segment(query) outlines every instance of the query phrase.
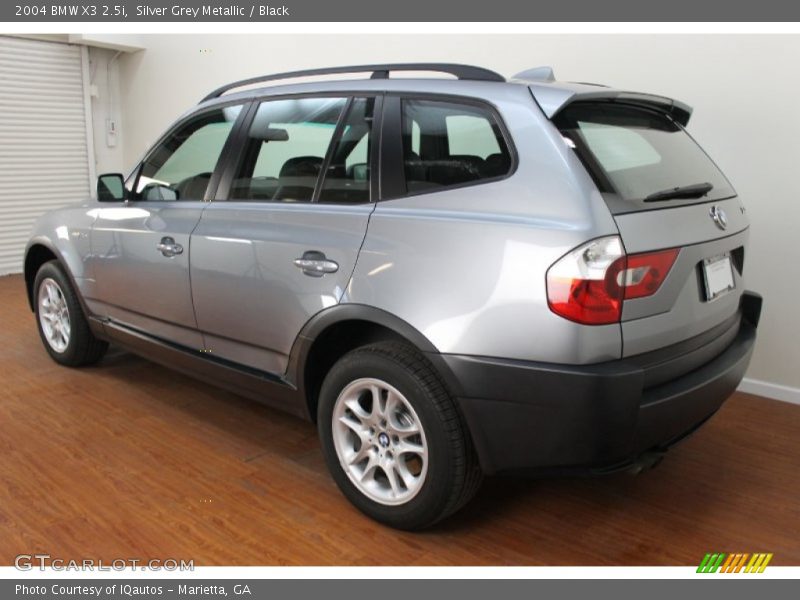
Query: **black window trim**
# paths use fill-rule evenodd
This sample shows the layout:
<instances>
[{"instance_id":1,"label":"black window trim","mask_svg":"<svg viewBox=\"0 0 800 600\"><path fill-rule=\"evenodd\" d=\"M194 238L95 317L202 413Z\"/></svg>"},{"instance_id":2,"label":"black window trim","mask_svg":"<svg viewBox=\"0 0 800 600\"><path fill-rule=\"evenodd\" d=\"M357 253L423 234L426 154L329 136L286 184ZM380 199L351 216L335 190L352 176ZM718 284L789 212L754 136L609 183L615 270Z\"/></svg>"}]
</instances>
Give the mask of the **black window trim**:
<instances>
[{"instance_id":1,"label":"black window trim","mask_svg":"<svg viewBox=\"0 0 800 600\"><path fill-rule=\"evenodd\" d=\"M126 179L126 184L131 181L131 189L136 191L143 166L153 155L163 142L186 125L190 121L202 115L232 106L242 106L221 150L210 179L203 198L195 200L178 200L178 202L208 202L212 200L217 189L228 160L233 144L247 116L252 108L252 100L237 99L205 107L183 116L173 123L151 146L134 168ZM126 202L164 202L144 200L131 199Z\"/></svg>"},{"instance_id":2,"label":"black window trim","mask_svg":"<svg viewBox=\"0 0 800 600\"><path fill-rule=\"evenodd\" d=\"M381 193L378 201L384 201L437 193L498 182L510 178L516 173L519 163L519 157L512 137L498 108L487 100L470 96L423 92L407 92L388 92L385 97L385 104L381 137ZM439 188L409 192L406 185L405 172L402 156L402 103L403 99L434 101L465 105L485 110L493 117L511 158L509 170L503 175L446 186Z\"/></svg>"},{"instance_id":3,"label":"black window trim","mask_svg":"<svg viewBox=\"0 0 800 600\"><path fill-rule=\"evenodd\" d=\"M372 134L374 138L372 142L373 147L370 159L370 199L365 202L340 203L331 201L319 202L318 198L320 193L325 171L321 171L316 183L312 200L300 203L304 205L339 206L360 206L376 202L379 197L381 171L380 166L380 155L385 91L344 90L335 91L290 93L286 94L272 94L249 98L250 106L235 135L231 135L229 141L233 140L229 153L225 158L218 184L215 190L214 202L246 202L254 205L258 204L275 205L286 204L281 200L266 200L248 201L230 198L230 191L244 157L244 148L248 133L259 107L262 103L281 100L307 98L341 98L345 100L345 104L338 118L334 132L326 152L323 170L329 162L331 153L347 117L351 105L356 98L375 98Z\"/></svg>"},{"instance_id":4,"label":"black window trim","mask_svg":"<svg viewBox=\"0 0 800 600\"><path fill-rule=\"evenodd\" d=\"M180 118L153 144L126 179L126 183L132 179L135 190L143 163L148 160L163 141L192 119L207 112L239 104L242 108L221 152L204 197L203 202L239 202L230 198L230 188L243 158L243 149L250 126L261 103L269 101L298 98L345 98L346 105L339 119L345 118L350 105L355 98L375 98L372 150L370 158L370 201L361 203L340 203L346 207L435 193L498 182L514 176L518 168L519 156L509 129L496 106L487 100L464 95L408 91L398 92L355 90L336 90L336 91L271 94L242 99L238 98L204 107ZM441 189L423 190L409 193L406 188L402 156L401 99L414 99L447 102L476 107L488 111L494 119L509 152L511 164L507 174L445 187ZM318 190L323 178L317 180L314 198L306 204L339 205L335 202L317 202ZM260 200L256 203L281 204L281 200ZM335 131L328 152L336 139Z\"/></svg>"}]
</instances>

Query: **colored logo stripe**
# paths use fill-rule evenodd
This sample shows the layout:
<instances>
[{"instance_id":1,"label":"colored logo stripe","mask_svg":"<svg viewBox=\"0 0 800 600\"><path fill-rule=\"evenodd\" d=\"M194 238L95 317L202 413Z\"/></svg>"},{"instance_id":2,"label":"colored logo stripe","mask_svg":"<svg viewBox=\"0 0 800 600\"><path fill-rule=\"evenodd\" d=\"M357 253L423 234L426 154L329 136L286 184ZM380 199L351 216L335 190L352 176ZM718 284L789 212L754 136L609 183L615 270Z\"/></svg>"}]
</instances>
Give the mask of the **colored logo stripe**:
<instances>
[{"instance_id":1,"label":"colored logo stripe","mask_svg":"<svg viewBox=\"0 0 800 600\"><path fill-rule=\"evenodd\" d=\"M744 572L751 573L762 573L771 559L773 554L761 554L753 555L753 556Z\"/></svg>"},{"instance_id":2,"label":"colored logo stripe","mask_svg":"<svg viewBox=\"0 0 800 600\"><path fill-rule=\"evenodd\" d=\"M700 573L715 573L726 556L727 555L723 553L707 553L696 571Z\"/></svg>"},{"instance_id":3,"label":"colored logo stripe","mask_svg":"<svg viewBox=\"0 0 800 600\"><path fill-rule=\"evenodd\" d=\"M701 573L737 573L741 572L746 573L763 573L773 556L773 553L753 553L752 555L747 553L706 553L696 572Z\"/></svg>"}]
</instances>

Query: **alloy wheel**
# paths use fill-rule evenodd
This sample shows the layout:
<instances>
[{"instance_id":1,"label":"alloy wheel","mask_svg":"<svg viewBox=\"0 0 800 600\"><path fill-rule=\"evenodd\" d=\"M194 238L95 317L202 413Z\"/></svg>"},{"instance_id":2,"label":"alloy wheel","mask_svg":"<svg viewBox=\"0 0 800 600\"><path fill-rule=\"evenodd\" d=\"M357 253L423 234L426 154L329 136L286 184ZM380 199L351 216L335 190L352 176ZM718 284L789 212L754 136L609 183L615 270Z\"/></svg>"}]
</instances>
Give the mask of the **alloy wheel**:
<instances>
[{"instance_id":1,"label":"alloy wheel","mask_svg":"<svg viewBox=\"0 0 800 600\"><path fill-rule=\"evenodd\" d=\"M50 347L58 353L63 353L69 345L71 330L70 317L66 299L58 283L53 279L49 277L43 280L39 288L38 296L39 322L45 338Z\"/></svg>"},{"instance_id":2,"label":"alloy wheel","mask_svg":"<svg viewBox=\"0 0 800 600\"><path fill-rule=\"evenodd\" d=\"M376 502L386 505L404 504L416 496L423 486L428 471L428 447L423 427L417 413L406 397L395 388L382 380L363 377L348 384L339 395L335 403L332 417L333 441L340 464L354 485L365 495Z\"/></svg>"}]
</instances>

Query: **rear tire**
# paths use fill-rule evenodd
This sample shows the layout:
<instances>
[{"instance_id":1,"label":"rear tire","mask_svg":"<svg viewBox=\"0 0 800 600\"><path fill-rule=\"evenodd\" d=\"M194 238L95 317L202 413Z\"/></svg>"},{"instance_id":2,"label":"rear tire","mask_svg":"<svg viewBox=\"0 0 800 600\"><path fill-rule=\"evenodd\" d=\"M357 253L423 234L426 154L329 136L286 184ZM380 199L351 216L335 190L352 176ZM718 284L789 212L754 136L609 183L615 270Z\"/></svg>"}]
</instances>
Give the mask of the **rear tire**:
<instances>
[{"instance_id":1,"label":"rear tire","mask_svg":"<svg viewBox=\"0 0 800 600\"><path fill-rule=\"evenodd\" d=\"M53 260L42 265L36 275L33 291L34 307L38 331L45 348L52 358L59 364L72 367L84 366L96 363L104 356L108 347L107 342L96 338L91 331L75 290L59 261Z\"/></svg>"},{"instance_id":2,"label":"rear tire","mask_svg":"<svg viewBox=\"0 0 800 600\"><path fill-rule=\"evenodd\" d=\"M483 478L468 432L461 416L432 365L414 347L398 342L380 342L353 350L340 359L328 373L322 385L318 410L318 428L327 465L336 483L348 499L365 514L382 523L398 529L415 530L426 528L456 512L475 494Z\"/></svg>"}]
</instances>

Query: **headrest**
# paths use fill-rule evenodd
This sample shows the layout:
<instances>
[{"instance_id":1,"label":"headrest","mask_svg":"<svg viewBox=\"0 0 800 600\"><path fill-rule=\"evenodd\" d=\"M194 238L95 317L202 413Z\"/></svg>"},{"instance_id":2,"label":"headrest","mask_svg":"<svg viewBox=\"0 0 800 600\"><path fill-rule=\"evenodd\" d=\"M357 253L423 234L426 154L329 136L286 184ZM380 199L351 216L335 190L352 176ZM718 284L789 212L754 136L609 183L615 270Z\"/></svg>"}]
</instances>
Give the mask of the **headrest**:
<instances>
[{"instance_id":1,"label":"headrest","mask_svg":"<svg viewBox=\"0 0 800 600\"><path fill-rule=\"evenodd\" d=\"M313 156L302 156L290 158L286 161L281 168L279 175L280 178L287 177L317 176L321 169L324 158Z\"/></svg>"}]
</instances>

